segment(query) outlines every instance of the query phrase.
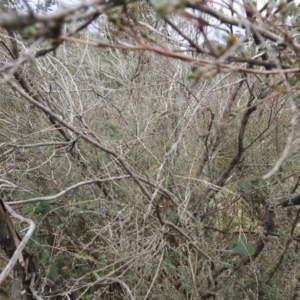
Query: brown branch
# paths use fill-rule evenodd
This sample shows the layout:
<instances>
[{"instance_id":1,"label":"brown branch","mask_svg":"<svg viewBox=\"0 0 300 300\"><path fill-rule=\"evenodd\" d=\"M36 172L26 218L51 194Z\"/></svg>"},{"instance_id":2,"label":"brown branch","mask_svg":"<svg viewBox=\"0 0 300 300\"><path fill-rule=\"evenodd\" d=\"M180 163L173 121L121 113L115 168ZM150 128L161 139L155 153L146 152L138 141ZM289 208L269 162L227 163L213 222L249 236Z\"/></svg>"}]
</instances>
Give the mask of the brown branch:
<instances>
[{"instance_id":1,"label":"brown branch","mask_svg":"<svg viewBox=\"0 0 300 300\"><path fill-rule=\"evenodd\" d=\"M197 44L190 38L179 29L172 21L165 17L164 19L167 24L168 24L178 33L187 41L189 42L191 46L195 48L199 53L204 53L208 54L204 49L200 48L201 47Z\"/></svg>"},{"instance_id":2,"label":"brown branch","mask_svg":"<svg viewBox=\"0 0 300 300\"><path fill-rule=\"evenodd\" d=\"M204 226L203 229L212 230L216 232L217 232L228 235L240 234L240 231L234 231L230 232L222 230L221 229L209 226ZM251 231L243 231L243 234L255 235L259 234L259 232Z\"/></svg>"},{"instance_id":3,"label":"brown branch","mask_svg":"<svg viewBox=\"0 0 300 300\"><path fill-rule=\"evenodd\" d=\"M211 191L215 190L214 186L221 187L225 184L225 183L231 172L238 163L242 157L243 154L245 150L244 145L244 136L246 129L250 116L256 109L256 107L251 106L252 100L251 98L248 102L247 107L250 109L247 109L242 118L241 123L241 124L238 136L238 147L236 155L234 156L232 160L229 164L226 169L211 185L206 188L200 197L198 201L198 206L194 214L196 216L198 215L203 204L204 203L207 196Z\"/></svg>"},{"instance_id":4,"label":"brown branch","mask_svg":"<svg viewBox=\"0 0 300 300\"><path fill-rule=\"evenodd\" d=\"M255 59L251 59L242 57L230 57L226 60L230 63L231 62L235 62L246 63L250 65L251 66L262 66L266 68L272 69L273 68L278 68L278 64L270 62L260 61ZM294 67L292 66L279 64L280 68L285 69L289 69Z\"/></svg>"},{"instance_id":5,"label":"brown branch","mask_svg":"<svg viewBox=\"0 0 300 300\"><path fill-rule=\"evenodd\" d=\"M271 280L280 266L284 258L284 257L288 250L291 243L292 243L293 239L291 238L297 225L300 218L300 208L298 208L296 217L293 223L293 224L290 235L291 237L286 240L285 244L284 249L281 253L277 260L277 261L270 271L268 273L268 278L266 282L268 284Z\"/></svg>"},{"instance_id":6,"label":"brown branch","mask_svg":"<svg viewBox=\"0 0 300 300\"><path fill-rule=\"evenodd\" d=\"M159 221L161 224L162 225L168 226L172 228L176 231L182 236L201 254L207 259L208 259L211 264L213 262L211 257L196 245L194 241L180 228L171 222L163 220L163 219L160 213L160 209L158 204L156 203L155 205L156 211Z\"/></svg>"},{"instance_id":7,"label":"brown branch","mask_svg":"<svg viewBox=\"0 0 300 300\"><path fill-rule=\"evenodd\" d=\"M269 75L282 74L286 74L291 73L296 74L300 73L300 68L280 69L269 70L265 71L256 69L251 69L237 66L229 65L225 63L216 63L212 61L191 56L174 52L174 51L159 47L150 45L144 43L140 45L118 44L111 44L107 43L86 41L79 39L71 37L65 36L61 36L58 38L62 41L67 41L91 46L95 47L99 47L115 49L119 49L135 51L147 51L152 52L168 57L184 61L189 62L202 66L207 66L211 67L211 70L202 74L203 77L209 77L217 73L227 73L237 71L235 72L254 74Z\"/></svg>"},{"instance_id":8,"label":"brown branch","mask_svg":"<svg viewBox=\"0 0 300 300\"><path fill-rule=\"evenodd\" d=\"M206 136L204 144L205 144L205 150L206 150L201 161L199 169L196 176L199 177L201 176L204 166L209 162L208 160L209 156L213 154L217 148L219 144L221 135L222 133L222 127L217 129L216 133L214 135L212 140L208 146L208 142L209 134ZM236 87L231 98L230 99L223 113L221 120L221 122L226 122L226 120L228 120L232 105L234 102L245 80L246 79L242 79ZM211 117L211 121L209 125L208 132L210 132L212 124L214 119L214 115L212 111L210 109ZM211 149L210 151L208 150Z\"/></svg>"}]
</instances>

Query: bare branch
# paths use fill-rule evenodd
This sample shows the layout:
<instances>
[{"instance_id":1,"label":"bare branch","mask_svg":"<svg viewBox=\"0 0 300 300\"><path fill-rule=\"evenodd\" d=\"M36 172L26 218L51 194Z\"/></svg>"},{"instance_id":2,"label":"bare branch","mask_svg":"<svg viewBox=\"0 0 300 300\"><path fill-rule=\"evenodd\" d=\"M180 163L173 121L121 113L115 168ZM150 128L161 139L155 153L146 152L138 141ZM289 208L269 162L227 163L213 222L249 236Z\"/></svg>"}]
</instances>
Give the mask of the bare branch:
<instances>
[{"instance_id":1,"label":"bare branch","mask_svg":"<svg viewBox=\"0 0 300 300\"><path fill-rule=\"evenodd\" d=\"M97 183L100 183L112 181L124 179L129 177L129 175L123 175L125 176L113 177L112 177L104 179L94 179L77 183L72 186L69 187L57 194L56 195L41 197L34 198L26 200L14 201L8 203L11 205L16 205L30 203L41 201L46 201L53 200L57 199L61 197L67 193L81 186Z\"/></svg>"}]
</instances>

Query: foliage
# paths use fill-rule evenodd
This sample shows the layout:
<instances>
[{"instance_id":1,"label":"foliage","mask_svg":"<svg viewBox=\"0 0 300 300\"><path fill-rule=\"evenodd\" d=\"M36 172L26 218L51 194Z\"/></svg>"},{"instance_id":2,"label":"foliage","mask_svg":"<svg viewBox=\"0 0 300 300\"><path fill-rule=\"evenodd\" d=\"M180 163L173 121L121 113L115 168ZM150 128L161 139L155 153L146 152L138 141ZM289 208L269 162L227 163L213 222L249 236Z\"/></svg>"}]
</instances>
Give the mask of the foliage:
<instances>
[{"instance_id":1,"label":"foliage","mask_svg":"<svg viewBox=\"0 0 300 300\"><path fill-rule=\"evenodd\" d=\"M1 12L0 69L0 186L1 197L21 215L35 222L36 229L28 246L39 262L41 279L34 288L40 296L56 299L290 299L299 297L299 174L299 56L298 33L299 9L286 7L257 9L253 4L242 9L236 1L207 3L203 1L97 1L58 9L54 14L46 14L55 1L46 1L32 11L29 19L17 5L10 10L19 11L19 16L10 15L10 23ZM11 281L1 282L0 293L10 298ZM15 222L19 235L24 236L27 230L22 223ZM9 10L1 3L1 10Z\"/></svg>"}]
</instances>

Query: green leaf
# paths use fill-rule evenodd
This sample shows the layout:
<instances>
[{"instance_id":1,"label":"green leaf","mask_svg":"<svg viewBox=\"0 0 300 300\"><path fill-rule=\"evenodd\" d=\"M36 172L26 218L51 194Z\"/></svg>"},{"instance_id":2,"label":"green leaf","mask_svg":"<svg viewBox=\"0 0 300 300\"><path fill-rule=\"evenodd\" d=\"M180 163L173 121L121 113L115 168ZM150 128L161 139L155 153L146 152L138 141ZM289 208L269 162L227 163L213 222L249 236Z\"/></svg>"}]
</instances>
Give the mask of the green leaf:
<instances>
[{"instance_id":1,"label":"green leaf","mask_svg":"<svg viewBox=\"0 0 300 300\"><path fill-rule=\"evenodd\" d=\"M21 35L23 39L27 39L31 38L38 33L37 32L37 31L35 27L33 26L28 26L26 27L20 31Z\"/></svg>"},{"instance_id":2,"label":"green leaf","mask_svg":"<svg viewBox=\"0 0 300 300\"><path fill-rule=\"evenodd\" d=\"M93 209L97 207L97 203L95 201L93 202L92 202L87 205L87 209Z\"/></svg>"},{"instance_id":3,"label":"green leaf","mask_svg":"<svg viewBox=\"0 0 300 300\"><path fill-rule=\"evenodd\" d=\"M166 209L162 212L167 216L171 214L172 212L173 211L169 208Z\"/></svg>"},{"instance_id":4,"label":"green leaf","mask_svg":"<svg viewBox=\"0 0 300 300\"><path fill-rule=\"evenodd\" d=\"M232 250L235 252L241 254L246 254L251 256L255 254L256 250L255 249L252 245L248 244L239 244Z\"/></svg>"},{"instance_id":5,"label":"green leaf","mask_svg":"<svg viewBox=\"0 0 300 300\"><path fill-rule=\"evenodd\" d=\"M107 275L106 274L104 271L98 271L100 272L96 272L99 277L103 277Z\"/></svg>"},{"instance_id":6,"label":"green leaf","mask_svg":"<svg viewBox=\"0 0 300 300\"><path fill-rule=\"evenodd\" d=\"M49 253L47 251L43 251L40 255L40 261L42 261L43 262L48 260L49 258Z\"/></svg>"},{"instance_id":7,"label":"green leaf","mask_svg":"<svg viewBox=\"0 0 300 300\"><path fill-rule=\"evenodd\" d=\"M78 215L79 214L87 209L87 208L86 204L80 204L74 208L72 212L72 214Z\"/></svg>"},{"instance_id":8,"label":"green leaf","mask_svg":"<svg viewBox=\"0 0 300 300\"><path fill-rule=\"evenodd\" d=\"M109 120L106 124L106 126L107 128L113 130L114 131L119 127L117 125L110 121Z\"/></svg>"},{"instance_id":9,"label":"green leaf","mask_svg":"<svg viewBox=\"0 0 300 300\"><path fill-rule=\"evenodd\" d=\"M172 276L175 276L177 273L176 267L174 265L170 263L163 263L163 264L168 270Z\"/></svg>"},{"instance_id":10,"label":"green leaf","mask_svg":"<svg viewBox=\"0 0 300 300\"><path fill-rule=\"evenodd\" d=\"M46 215L44 214L46 214L52 209L49 204L52 202L48 201L43 201L41 202L40 202L35 211L38 214Z\"/></svg>"},{"instance_id":11,"label":"green leaf","mask_svg":"<svg viewBox=\"0 0 300 300\"><path fill-rule=\"evenodd\" d=\"M74 215L79 215L82 211L83 213L84 209L80 207L76 207L78 208L74 208L72 212Z\"/></svg>"},{"instance_id":12,"label":"green leaf","mask_svg":"<svg viewBox=\"0 0 300 300\"><path fill-rule=\"evenodd\" d=\"M28 203L24 205L22 209L22 215L26 215L33 211L34 211L36 204L34 203Z\"/></svg>"},{"instance_id":13,"label":"green leaf","mask_svg":"<svg viewBox=\"0 0 300 300\"><path fill-rule=\"evenodd\" d=\"M251 256L254 255L256 250L255 249L252 245L246 243L246 240L244 235L234 236L230 241L230 245L231 244L235 246L233 250L235 253L251 255Z\"/></svg>"},{"instance_id":14,"label":"green leaf","mask_svg":"<svg viewBox=\"0 0 300 300\"><path fill-rule=\"evenodd\" d=\"M68 215L68 213L62 208L58 208L56 211L59 215L63 217L67 217Z\"/></svg>"},{"instance_id":15,"label":"green leaf","mask_svg":"<svg viewBox=\"0 0 300 300\"><path fill-rule=\"evenodd\" d=\"M177 274L177 270L175 265L173 265L177 262L176 261L175 257L171 255L165 254L163 259L162 264L170 273L170 274L174 276L175 275Z\"/></svg>"},{"instance_id":16,"label":"green leaf","mask_svg":"<svg viewBox=\"0 0 300 300\"><path fill-rule=\"evenodd\" d=\"M236 245L240 244L241 243L246 244L246 241L244 236L243 235L239 235L234 237L230 240L230 242L231 244Z\"/></svg>"},{"instance_id":17,"label":"green leaf","mask_svg":"<svg viewBox=\"0 0 300 300\"><path fill-rule=\"evenodd\" d=\"M250 188L249 183L244 181L240 181L239 183L238 181L237 187L238 185L238 190L241 191L245 191Z\"/></svg>"},{"instance_id":18,"label":"green leaf","mask_svg":"<svg viewBox=\"0 0 300 300\"><path fill-rule=\"evenodd\" d=\"M52 264L49 269L49 274L52 279L57 279L59 276L58 272L58 268L57 265L53 264Z\"/></svg>"}]
</instances>

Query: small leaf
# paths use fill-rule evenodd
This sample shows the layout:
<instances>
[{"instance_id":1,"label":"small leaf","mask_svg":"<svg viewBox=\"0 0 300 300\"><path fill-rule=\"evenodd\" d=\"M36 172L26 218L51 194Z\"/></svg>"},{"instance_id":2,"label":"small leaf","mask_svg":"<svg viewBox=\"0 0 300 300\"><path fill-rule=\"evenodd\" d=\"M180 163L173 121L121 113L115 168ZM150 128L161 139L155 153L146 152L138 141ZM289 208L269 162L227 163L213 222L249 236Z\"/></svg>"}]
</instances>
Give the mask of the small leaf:
<instances>
[{"instance_id":1,"label":"small leaf","mask_svg":"<svg viewBox=\"0 0 300 300\"><path fill-rule=\"evenodd\" d=\"M43 251L40 255L40 260L43 262L48 260L49 258L49 253L47 251Z\"/></svg>"},{"instance_id":2,"label":"small leaf","mask_svg":"<svg viewBox=\"0 0 300 300\"><path fill-rule=\"evenodd\" d=\"M234 236L230 241L230 245L231 244L235 246L233 250L235 253L251 255L251 256L254 255L256 250L255 249L252 245L246 243L246 239L244 235Z\"/></svg>"},{"instance_id":3,"label":"small leaf","mask_svg":"<svg viewBox=\"0 0 300 300\"><path fill-rule=\"evenodd\" d=\"M68 213L62 208L58 208L56 211L59 215L63 217L67 217L68 215Z\"/></svg>"},{"instance_id":4,"label":"small leaf","mask_svg":"<svg viewBox=\"0 0 300 300\"><path fill-rule=\"evenodd\" d=\"M45 215L46 214L52 209L49 204L51 202L49 201L43 201L41 202L40 202L35 211L38 215L39 214Z\"/></svg>"},{"instance_id":5,"label":"small leaf","mask_svg":"<svg viewBox=\"0 0 300 300\"><path fill-rule=\"evenodd\" d=\"M53 279L55 279L59 277L58 270L58 269L57 265L53 264L50 266L49 273L50 277Z\"/></svg>"},{"instance_id":6,"label":"small leaf","mask_svg":"<svg viewBox=\"0 0 300 300\"><path fill-rule=\"evenodd\" d=\"M86 204L80 204L74 208L72 212L73 214L77 215L86 210L87 208Z\"/></svg>"},{"instance_id":7,"label":"small leaf","mask_svg":"<svg viewBox=\"0 0 300 300\"><path fill-rule=\"evenodd\" d=\"M241 254L246 254L251 256L255 254L256 250L255 249L252 245L248 244L243 244L241 243L237 245L233 250L235 252Z\"/></svg>"},{"instance_id":8,"label":"small leaf","mask_svg":"<svg viewBox=\"0 0 300 300\"><path fill-rule=\"evenodd\" d=\"M75 215L79 215L80 213L84 211L84 208L80 207L76 207L78 208L73 209L72 213Z\"/></svg>"},{"instance_id":9,"label":"small leaf","mask_svg":"<svg viewBox=\"0 0 300 300\"><path fill-rule=\"evenodd\" d=\"M242 235L237 236L233 237L230 241L231 244L236 245L240 244L241 243L246 244L246 241L244 236Z\"/></svg>"},{"instance_id":10,"label":"small leaf","mask_svg":"<svg viewBox=\"0 0 300 300\"><path fill-rule=\"evenodd\" d=\"M173 277L174 276L178 273L177 272L176 267L170 263L164 263L165 266Z\"/></svg>"},{"instance_id":11,"label":"small leaf","mask_svg":"<svg viewBox=\"0 0 300 300\"><path fill-rule=\"evenodd\" d=\"M95 201L91 203L90 202L87 206L87 209L93 209L97 207L97 203Z\"/></svg>"},{"instance_id":12,"label":"small leaf","mask_svg":"<svg viewBox=\"0 0 300 300\"><path fill-rule=\"evenodd\" d=\"M26 215L31 212L35 210L34 209L36 205L35 203L27 203L29 204L25 204L22 209L22 215Z\"/></svg>"}]
</instances>

